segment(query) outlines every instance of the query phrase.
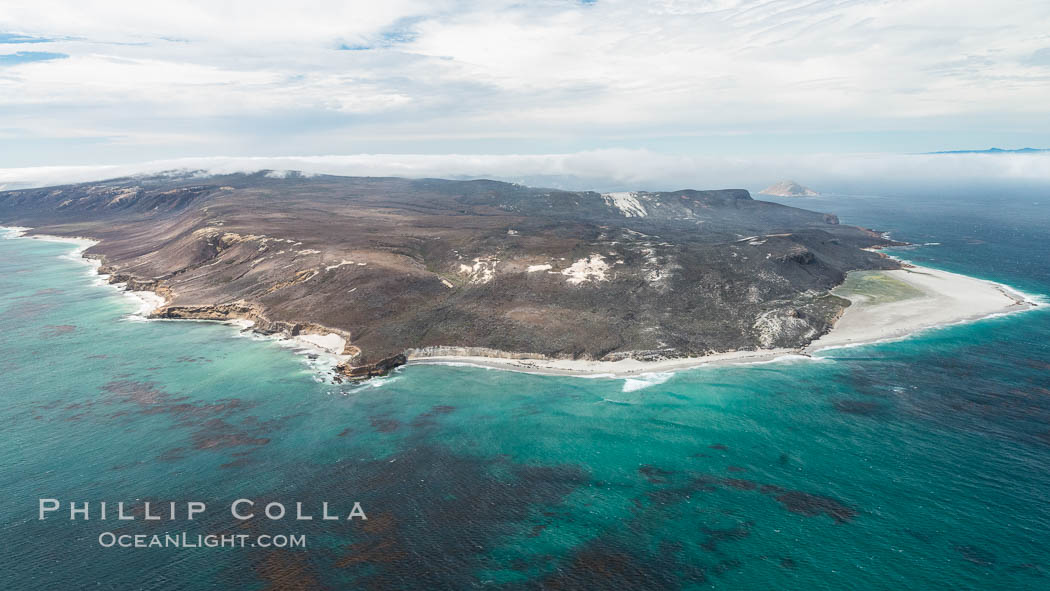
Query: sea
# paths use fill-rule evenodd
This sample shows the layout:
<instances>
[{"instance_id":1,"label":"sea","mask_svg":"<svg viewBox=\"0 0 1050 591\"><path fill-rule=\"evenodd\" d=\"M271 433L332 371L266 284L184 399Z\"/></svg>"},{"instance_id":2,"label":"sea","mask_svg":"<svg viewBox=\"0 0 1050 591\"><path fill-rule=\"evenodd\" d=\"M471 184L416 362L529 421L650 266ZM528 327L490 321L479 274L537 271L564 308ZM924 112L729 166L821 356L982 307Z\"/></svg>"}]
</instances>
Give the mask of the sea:
<instances>
[{"instance_id":1,"label":"sea","mask_svg":"<svg viewBox=\"0 0 1050 591\"><path fill-rule=\"evenodd\" d=\"M824 351L814 359L790 357L762 364L705 368L625 379L552 377L460 366L409 366L363 384L333 383L318 355L220 323L143 320L139 303L101 281L68 243L16 238L9 232L0 249L0 590L551 589L1049 589L1050 585L1050 308L929 330L900 341ZM908 244L892 254L920 264L1001 282L1037 298L1050 299L1050 190L991 190L831 196L776 201L836 213L843 222L874 228ZM188 520L188 503L203 503L207 509ZM88 504L88 520L69 512ZM117 519L118 502L133 519Z\"/></svg>"}]
</instances>

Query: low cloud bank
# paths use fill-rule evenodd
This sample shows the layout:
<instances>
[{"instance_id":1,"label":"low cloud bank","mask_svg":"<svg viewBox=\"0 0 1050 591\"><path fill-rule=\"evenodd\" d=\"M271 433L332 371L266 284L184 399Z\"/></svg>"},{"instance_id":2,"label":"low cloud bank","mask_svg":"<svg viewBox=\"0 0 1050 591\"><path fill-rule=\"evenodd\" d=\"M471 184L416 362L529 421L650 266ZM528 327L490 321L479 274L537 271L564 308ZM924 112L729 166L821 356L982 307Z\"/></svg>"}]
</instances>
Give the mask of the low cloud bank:
<instances>
[{"instance_id":1,"label":"low cloud bank","mask_svg":"<svg viewBox=\"0 0 1050 591\"><path fill-rule=\"evenodd\" d=\"M899 155L873 154L731 157L671 155L643 150L602 150L563 154L468 155L372 154L290 157L217 157L187 158L116 165L56 166L0 169L0 189L13 189L85 182L132 175L146 175L169 171L202 171L215 174L268 170L358 176L440 177L457 179L486 178L567 189L622 190L662 190L740 187L757 190L782 179L791 179L825 193L876 193L880 191L938 187L989 186L1007 183L1050 184L1050 153L1020 154L933 154Z\"/></svg>"}]
</instances>

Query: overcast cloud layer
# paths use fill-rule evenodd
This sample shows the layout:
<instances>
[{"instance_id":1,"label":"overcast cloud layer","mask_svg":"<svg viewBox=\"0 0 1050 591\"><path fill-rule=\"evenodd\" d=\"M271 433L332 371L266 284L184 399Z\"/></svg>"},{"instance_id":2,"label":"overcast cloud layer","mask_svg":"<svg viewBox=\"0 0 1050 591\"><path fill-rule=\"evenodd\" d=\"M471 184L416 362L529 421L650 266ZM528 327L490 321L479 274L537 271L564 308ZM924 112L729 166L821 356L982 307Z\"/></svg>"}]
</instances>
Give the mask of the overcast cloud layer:
<instances>
[{"instance_id":1,"label":"overcast cloud layer","mask_svg":"<svg viewBox=\"0 0 1050 591\"><path fill-rule=\"evenodd\" d=\"M532 185L580 190L673 190L687 188L742 187L757 191L780 179L793 178L823 192L874 194L883 191L930 189L954 191L1036 185L1043 189L1050 180L1050 153L997 155L983 154L921 155L893 155L873 154L742 157L672 156L641 150L602 150L569 154L521 155L422 155L382 154L343 156L233 158L229 157L193 158L153 161L127 165L30 167L0 169L0 190L43 186L167 172L232 173L268 170L278 177L290 170L313 174L456 178L488 178Z\"/></svg>"},{"instance_id":2,"label":"overcast cloud layer","mask_svg":"<svg viewBox=\"0 0 1050 591\"><path fill-rule=\"evenodd\" d=\"M484 1L450 0L320 1L108 1L17 0L0 3L0 153L7 166L108 163L229 154L253 156L377 153L561 154L613 149L640 149L689 157L779 155L836 152L905 152L1050 144L1050 4L1044 0L961 2L954 0L596 0Z\"/></svg>"}]
</instances>

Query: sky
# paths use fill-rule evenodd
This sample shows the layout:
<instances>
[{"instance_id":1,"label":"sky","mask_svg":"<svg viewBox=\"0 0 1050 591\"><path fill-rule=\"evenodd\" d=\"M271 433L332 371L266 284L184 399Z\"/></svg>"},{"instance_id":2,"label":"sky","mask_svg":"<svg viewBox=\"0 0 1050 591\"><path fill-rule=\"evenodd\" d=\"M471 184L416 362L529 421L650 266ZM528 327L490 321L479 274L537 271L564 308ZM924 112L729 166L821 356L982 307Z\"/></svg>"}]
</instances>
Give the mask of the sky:
<instances>
[{"instance_id":1,"label":"sky","mask_svg":"<svg viewBox=\"0 0 1050 591\"><path fill-rule=\"evenodd\" d=\"M908 154L951 149L1050 147L1050 2L1043 0L962 1L958 0L541 0L533 2L446 0L322 1L9 0L0 4L0 167L10 170L62 166L108 165L193 159L313 157L316 162L353 162L472 174L469 163L487 162L522 176L569 173L588 178L588 167L646 165L648 170L622 182L659 178L659 168L744 169L764 163L760 177L774 175L771 163L819 162L821 155Z\"/></svg>"}]
</instances>

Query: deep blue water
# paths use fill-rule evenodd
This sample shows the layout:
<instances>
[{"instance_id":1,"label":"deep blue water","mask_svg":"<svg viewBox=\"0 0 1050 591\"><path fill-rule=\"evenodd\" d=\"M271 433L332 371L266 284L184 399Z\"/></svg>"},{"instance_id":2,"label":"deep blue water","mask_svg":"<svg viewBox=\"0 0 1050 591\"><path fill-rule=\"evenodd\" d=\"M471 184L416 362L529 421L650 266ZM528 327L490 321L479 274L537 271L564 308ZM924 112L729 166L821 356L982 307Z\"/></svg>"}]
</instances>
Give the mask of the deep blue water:
<instances>
[{"instance_id":1,"label":"deep blue water","mask_svg":"<svg viewBox=\"0 0 1050 591\"><path fill-rule=\"evenodd\" d=\"M64 256L70 245L14 238L0 241L0 528L2 589L467 589L476 587L570 589L1044 589L1050 584L1050 313L1043 310L923 333L906 341L830 351L823 360L695 370L638 380L556 378L458 367L418 366L358 387L319 382L308 359L272 342L239 336L235 328L219 324L135 321L130 300L93 280L86 265ZM838 214L844 222L873 227L920 246L896 251L908 260L1007 283L1032 294L1050 295L1050 192L779 199ZM206 501L209 510L195 521L81 521L55 516L37 520L37 498L117 503ZM137 534L189 533L304 534L307 549L217 548L102 548L97 537L106 532ZM325 500L344 515L360 500L368 521L233 521L227 505L239 497L303 505L316 516Z\"/></svg>"}]
</instances>

